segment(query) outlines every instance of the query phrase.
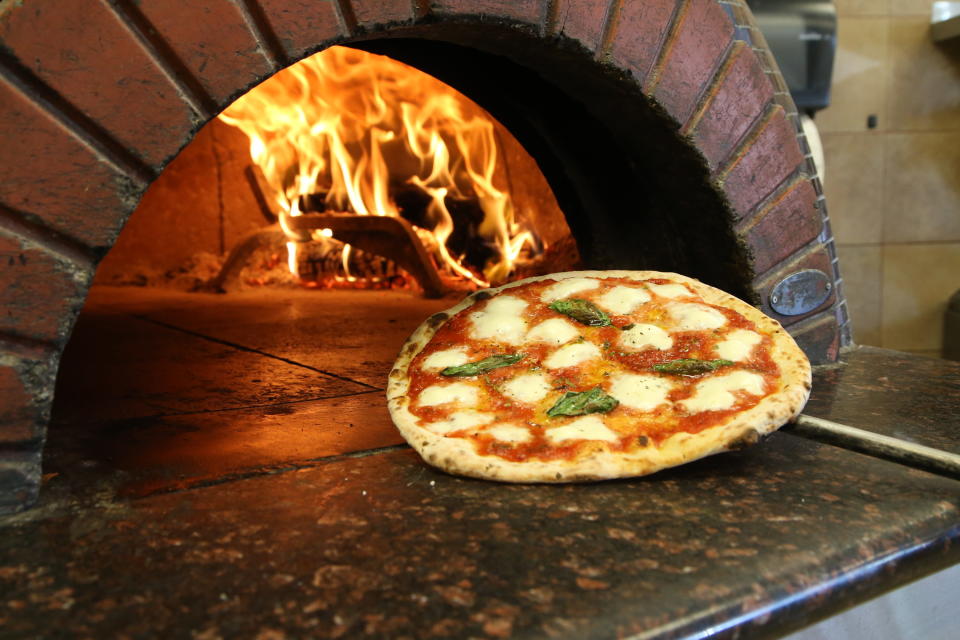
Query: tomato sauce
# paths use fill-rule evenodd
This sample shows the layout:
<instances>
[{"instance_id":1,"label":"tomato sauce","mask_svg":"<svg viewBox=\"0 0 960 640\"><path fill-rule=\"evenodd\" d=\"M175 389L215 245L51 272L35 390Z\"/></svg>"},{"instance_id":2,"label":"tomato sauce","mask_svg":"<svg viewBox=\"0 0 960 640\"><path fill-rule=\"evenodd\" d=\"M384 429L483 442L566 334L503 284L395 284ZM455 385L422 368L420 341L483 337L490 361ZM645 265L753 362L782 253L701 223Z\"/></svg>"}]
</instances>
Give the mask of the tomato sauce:
<instances>
[{"instance_id":1,"label":"tomato sauce","mask_svg":"<svg viewBox=\"0 0 960 640\"><path fill-rule=\"evenodd\" d=\"M484 309L488 301L479 301L448 320L409 365L411 412L425 425L447 418L458 409L445 405L419 408L416 400L427 386L470 380L484 389L481 403L472 410L495 414L494 424L508 423L529 428L530 440L514 443L500 442L480 429L467 429L446 435L471 439L480 455L494 455L509 461L572 459L585 447L596 447L596 441L575 440L553 443L548 440L546 427L567 423L567 419L546 417L546 412L565 391L585 391L600 385L616 373L635 373L670 378L674 388L668 393L668 402L646 413L621 405L602 415L608 427L620 434L619 441L606 444L610 451L630 451L657 444L678 432L696 433L721 423L756 404L764 397L735 392L736 402L730 409L687 414L676 403L693 395L697 383L706 376L671 375L654 372L652 366L679 359L716 360L715 347L731 330L747 329L763 336L748 359L723 367L723 372L740 369L762 374L769 393L780 370L770 355L771 337L760 331L753 322L734 310L710 304L692 293L681 302L695 302L715 309L725 316L727 324L716 330L672 332L663 304L671 302L651 293L652 301L638 306L628 315L610 315L611 326L591 327L569 320L579 329L580 339L597 344L603 357L576 366L549 370L542 364L559 346L532 342L515 347L470 337L471 315ZM497 354L525 354L521 361L477 376L449 377L422 369L423 360L438 351L465 347L469 363ZM527 371L547 375L553 390L544 401L532 406L513 400L501 392L500 385ZM556 282L549 280L513 287L500 294L521 298L529 303L523 315L529 329L550 318L564 317L541 301L542 291ZM637 323L653 324L668 330L674 342L669 349L626 349L618 344L619 333ZM676 284L669 279L659 278L641 281L619 278L604 278L600 286L568 297L594 300L618 284L642 288L642 284Z\"/></svg>"}]
</instances>

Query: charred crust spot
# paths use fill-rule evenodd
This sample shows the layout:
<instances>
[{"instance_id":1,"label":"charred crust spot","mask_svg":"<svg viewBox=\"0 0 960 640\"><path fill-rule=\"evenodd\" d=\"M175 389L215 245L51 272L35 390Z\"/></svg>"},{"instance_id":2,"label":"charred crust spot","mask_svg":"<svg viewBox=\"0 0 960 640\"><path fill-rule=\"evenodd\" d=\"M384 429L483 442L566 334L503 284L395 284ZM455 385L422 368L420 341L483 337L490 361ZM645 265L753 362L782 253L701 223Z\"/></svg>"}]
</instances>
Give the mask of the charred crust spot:
<instances>
[{"instance_id":1,"label":"charred crust spot","mask_svg":"<svg viewBox=\"0 0 960 640\"><path fill-rule=\"evenodd\" d=\"M448 318L448 314L445 312L439 312L429 317L427 321L427 325L432 328L436 328L443 324Z\"/></svg>"},{"instance_id":2,"label":"charred crust spot","mask_svg":"<svg viewBox=\"0 0 960 640\"><path fill-rule=\"evenodd\" d=\"M755 430L751 429L741 436L728 444L727 449L733 451L745 449L758 443L762 436Z\"/></svg>"},{"instance_id":3,"label":"charred crust spot","mask_svg":"<svg viewBox=\"0 0 960 640\"><path fill-rule=\"evenodd\" d=\"M416 351L418 346L416 343L410 342L404 347L403 351L403 355L408 356L412 355Z\"/></svg>"},{"instance_id":4,"label":"charred crust spot","mask_svg":"<svg viewBox=\"0 0 960 640\"><path fill-rule=\"evenodd\" d=\"M644 435L640 435L637 439L637 444L642 447L644 447L648 446L649 442L649 438L648 437Z\"/></svg>"},{"instance_id":5,"label":"charred crust spot","mask_svg":"<svg viewBox=\"0 0 960 640\"><path fill-rule=\"evenodd\" d=\"M494 294L486 289L475 292L472 296L475 301L480 302L492 298Z\"/></svg>"}]
</instances>

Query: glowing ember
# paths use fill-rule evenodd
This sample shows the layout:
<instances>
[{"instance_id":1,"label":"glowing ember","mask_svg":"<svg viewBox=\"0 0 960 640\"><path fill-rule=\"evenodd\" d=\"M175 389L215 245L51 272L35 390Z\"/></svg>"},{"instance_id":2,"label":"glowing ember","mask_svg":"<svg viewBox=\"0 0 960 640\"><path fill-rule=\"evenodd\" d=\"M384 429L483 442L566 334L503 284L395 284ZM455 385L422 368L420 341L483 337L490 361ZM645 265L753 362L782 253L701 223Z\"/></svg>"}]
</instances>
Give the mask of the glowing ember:
<instances>
[{"instance_id":1,"label":"glowing ember","mask_svg":"<svg viewBox=\"0 0 960 640\"><path fill-rule=\"evenodd\" d=\"M276 74L231 105L219 118L243 130L250 139L250 153L274 193L279 221L288 237L290 271L297 273L297 246L306 239L290 228L288 221L308 209L382 216L401 216L409 220L443 272L482 287L506 281L524 257L531 260L542 247L515 207L503 183L493 118L454 89L421 72L389 58L343 47L332 47ZM328 228L311 234L314 241L332 243ZM353 278L349 268L350 247L345 246L342 259L347 278ZM474 247L468 257L463 237Z\"/></svg>"}]
</instances>

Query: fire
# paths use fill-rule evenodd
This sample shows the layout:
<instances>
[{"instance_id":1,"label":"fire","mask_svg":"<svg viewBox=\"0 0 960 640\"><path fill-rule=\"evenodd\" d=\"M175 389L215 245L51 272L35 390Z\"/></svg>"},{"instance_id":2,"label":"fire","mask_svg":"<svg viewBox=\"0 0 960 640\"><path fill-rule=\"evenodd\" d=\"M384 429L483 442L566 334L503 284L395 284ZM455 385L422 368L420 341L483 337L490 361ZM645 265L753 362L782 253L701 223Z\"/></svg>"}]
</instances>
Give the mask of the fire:
<instances>
[{"instance_id":1,"label":"fire","mask_svg":"<svg viewBox=\"0 0 960 640\"><path fill-rule=\"evenodd\" d=\"M290 269L296 274L296 246L306 239L290 228L289 220L321 200L325 211L382 216L403 216L411 223L437 264L446 273L484 287L506 281L526 255L532 258L541 245L504 186L501 154L492 117L453 88L417 70L386 57L344 47L331 47L280 72L236 101L219 118L239 128L249 137L251 156L272 191L280 224L289 238ZM481 264L466 259L462 234L483 247ZM330 242L328 229L311 234L314 241ZM475 212L475 216L453 214L456 207ZM347 267L350 248L345 246L343 264Z\"/></svg>"}]
</instances>

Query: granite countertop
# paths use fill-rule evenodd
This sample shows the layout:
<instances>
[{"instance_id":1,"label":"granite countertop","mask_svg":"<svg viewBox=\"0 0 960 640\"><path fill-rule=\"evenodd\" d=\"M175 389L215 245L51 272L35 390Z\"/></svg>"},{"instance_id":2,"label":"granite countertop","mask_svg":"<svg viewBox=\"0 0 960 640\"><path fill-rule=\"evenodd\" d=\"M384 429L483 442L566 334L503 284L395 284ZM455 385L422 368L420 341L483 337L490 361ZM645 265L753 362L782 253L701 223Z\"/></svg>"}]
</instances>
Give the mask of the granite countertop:
<instances>
[{"instance_id":1,"label":"granite countertop","mask_svg":"<svg viewBox=\"0 0 960 640\"><path fill-rule=\"evenodd\" d=\"M0 635L7 637L390 637L646 638L705 637L769 637L803 626L851 604L960 561L960 482L790 435L779 431L760 445L638 479L569 486L505 485L452 477L426 467L413 452L403 446L325 458L301 466L135 499L118 498L115 477L68 484L50 480L39 509L0 520ZM817 372L810 414L955 450L960 440L960 365L863 347L844 354L844 363Z\"/></svg>"}]
</instances>

